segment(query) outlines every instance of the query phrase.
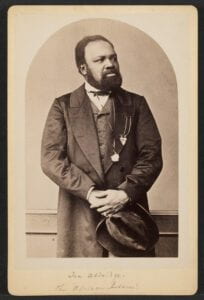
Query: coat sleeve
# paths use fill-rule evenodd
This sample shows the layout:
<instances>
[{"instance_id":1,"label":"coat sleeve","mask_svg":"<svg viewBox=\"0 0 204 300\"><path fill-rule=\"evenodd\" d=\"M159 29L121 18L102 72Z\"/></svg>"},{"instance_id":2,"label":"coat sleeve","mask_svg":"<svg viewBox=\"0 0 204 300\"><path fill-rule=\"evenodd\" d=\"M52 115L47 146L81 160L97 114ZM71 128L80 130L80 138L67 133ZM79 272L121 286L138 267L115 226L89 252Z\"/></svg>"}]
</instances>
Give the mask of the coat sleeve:
<instances>
[{"instance_id":1,"label":"coat sleeve","mask_svg":"<svg viewBox=\"0 0 204 300\"><path fill-rule=\"evenodd\" d=\"M148 191L153 184L160 173L162 166L161 142L161 138L155 121L148 105L144 97L141 97L141 101L139 105L138 112L138 121L135 130L136 143L138 151L138 156L136 162L131 171L130 174L126 175L126 180L119 185L118 188L124 190L128 195L131 200L134 201L138 199Z\"/></svg>"},{"instance_id":2,"label":"coat sleeve","mask_svg":"<svg viewBox=\"0 0 204 300\"><path fill-rule=\"evenodd\" d=\"M44 173L53 181L60 187L65 189L69 192L78 197L86 199L89 188L95 184L85 173L69 160L67 153L67 131L64 116L63 110L58 100L56 99L50 109L46 122L43 134L41 148L41 166Z\"/></svg>"}]
</instances>

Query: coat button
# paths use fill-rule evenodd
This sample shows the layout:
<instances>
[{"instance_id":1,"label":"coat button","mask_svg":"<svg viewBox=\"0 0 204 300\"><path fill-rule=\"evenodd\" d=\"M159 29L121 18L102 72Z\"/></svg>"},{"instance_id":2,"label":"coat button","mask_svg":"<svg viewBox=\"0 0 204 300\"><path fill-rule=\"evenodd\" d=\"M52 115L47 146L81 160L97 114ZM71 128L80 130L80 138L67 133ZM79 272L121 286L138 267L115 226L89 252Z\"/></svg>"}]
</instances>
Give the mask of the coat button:
<instances>
[{"instance_id":1,"label":"coat button","mask_svg":"<svg viewBox=\"0 0 204 300\"><path fill-rule=\"evenodd\" d=\"M125 169L122 165L120 168L120 172L124 172Z\"/></svg>"}]
</instances>

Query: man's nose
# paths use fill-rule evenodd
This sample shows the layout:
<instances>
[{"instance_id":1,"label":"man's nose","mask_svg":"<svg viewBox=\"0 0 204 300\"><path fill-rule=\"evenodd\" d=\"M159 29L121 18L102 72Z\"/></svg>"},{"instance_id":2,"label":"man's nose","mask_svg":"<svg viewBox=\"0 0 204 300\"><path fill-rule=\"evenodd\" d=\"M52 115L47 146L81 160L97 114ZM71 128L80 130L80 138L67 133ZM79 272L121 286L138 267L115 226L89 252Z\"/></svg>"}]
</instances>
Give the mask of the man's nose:
<instances>
[{"instance_id":1,"label":"man's nose","mask_svg":"<svg viewBox=\"0 0 204 300\"><path fill-rule=\"evenodd\" d=\"M113 60L109 59L106 59L105 63L105 67L108 68L114 68L114 64Z\"/></svg>"}]
</instances>

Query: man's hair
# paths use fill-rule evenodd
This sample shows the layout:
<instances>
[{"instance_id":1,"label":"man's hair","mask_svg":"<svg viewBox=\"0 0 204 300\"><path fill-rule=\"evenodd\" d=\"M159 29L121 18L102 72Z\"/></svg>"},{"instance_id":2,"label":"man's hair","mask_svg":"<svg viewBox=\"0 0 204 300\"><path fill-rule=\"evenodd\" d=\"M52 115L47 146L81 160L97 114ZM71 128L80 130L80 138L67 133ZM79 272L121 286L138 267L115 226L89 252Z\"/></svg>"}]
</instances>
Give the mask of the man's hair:
<instances>
[{"instance_id":1,"label":"man's hair","mask_svg":"<svg viewBox=\"0 0 204 300\"><path fill-rule=\"evenodd\" d=\"M85 63L85 48L88 44L88 43L96 41L104 41L108 43L114 48L113 44L106 38L100 35L94 35L90 36L86 36L81 40L78 42L75 48L75 58L76 64L78 68L79 72L80 70L80 66Z\"/></svg>"}]
</instances>

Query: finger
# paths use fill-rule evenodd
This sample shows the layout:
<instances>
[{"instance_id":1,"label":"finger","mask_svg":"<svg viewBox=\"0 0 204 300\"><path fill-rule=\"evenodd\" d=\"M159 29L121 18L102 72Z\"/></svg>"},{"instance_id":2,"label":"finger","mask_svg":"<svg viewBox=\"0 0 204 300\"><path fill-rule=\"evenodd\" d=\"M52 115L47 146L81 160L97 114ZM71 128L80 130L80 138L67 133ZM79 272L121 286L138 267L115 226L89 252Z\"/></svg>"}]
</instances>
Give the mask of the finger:
<instances>
[{"instance_id":1,"label":"finger","mask_svg":"<svg viewBox=\"0 0 204 300\"><path fill-rule=\"evenodd\" d=\"M116 205L112 202L114 201L108 201L107 198L99 198L101 199L96 198L96 202L95 200L93 201L91 201L91 208L99 208L105 206L112 207Z\"/></svg>"},{"instance_id":2,"label":"finger","mask_svg":"<svg viewBox=\"0 0 204 300\"><path fill-rule=\"evenodd\" d=\"M106 206L103 206L97 209L98 212L100 213L109 211L113 208L112 207L108 205L104 205Z\"/></svg>"},{"instance_id":3,"label":"finger","mask_svg":"<svg viewBox=\"0 0 204 300\"><path fill-rule=\"evenodd\" d=\"M96 202L95 204L91 204L90 208L98 208L104 205L98 203L98 205Z\"/></svg>"},{"instance_id":4,"label":"finger","mask_svg":"<svg viewBox=\"0 0 204 300\"><path fill-rule=\"evenodd\" d=\"M108 191L94 191L94 196L98 198L102 198L106 197L108 193L106 192Z\"/></svg>"},{"instance_id":5,"label":"finger","mask_svg":"<svg viewBox=\"0 0 204 300\"><path fill-rule=\"evenodd\" d=\"M90 209L91 208L96 208L101 207L105 205L107 205L107 201L105 200L99 199L101 200L97 199L95 200L97 201L91 201Z\"/></svg>"},{"instance_id":6,"label":"finger","mask_svg":"<svg viewBox=\"0 0 204 300\"><path fill-rule=\"evenodd\" d=\"M118 207L114 207L114 210L113 208L112 213L116 213L120 211L121 210L123 206L116 206Z\"/></svg>"},{"instance_id":7,"label":"finger","mask_svg":"<svg viewBox=\"0 0 204 300\"><path fill-rule=\"evenodd\" d=\"M95 202L91 204L90 207L91 208L97 208L102 206L104 205L96 202Z\"/></svg>"},{"instance_id":8,"label":"finger","mask_svg":"<svg viewBox=\"0 0 204 300\"><path fill-rule=\"evenodd\" d=\"M124 205L111 206L113 205L107 205L103 207L97 209L97 211L101 213L105 212L109 214L113 214L121 210L123 206Z\"/></svg>"},{"instance_id":9,"label":"finger","mask_svg":"<svg viewBox=\"0 0 204 300\"><path fill-rule=\"evenodd\" d=\"M100 214L104 216L107 217L111 216L115 213L111 210L107 210L109 211L103 212Z\"/></svg>"}]
</instances>

